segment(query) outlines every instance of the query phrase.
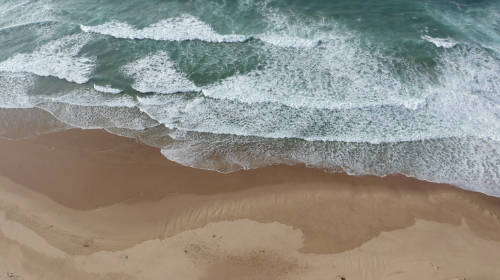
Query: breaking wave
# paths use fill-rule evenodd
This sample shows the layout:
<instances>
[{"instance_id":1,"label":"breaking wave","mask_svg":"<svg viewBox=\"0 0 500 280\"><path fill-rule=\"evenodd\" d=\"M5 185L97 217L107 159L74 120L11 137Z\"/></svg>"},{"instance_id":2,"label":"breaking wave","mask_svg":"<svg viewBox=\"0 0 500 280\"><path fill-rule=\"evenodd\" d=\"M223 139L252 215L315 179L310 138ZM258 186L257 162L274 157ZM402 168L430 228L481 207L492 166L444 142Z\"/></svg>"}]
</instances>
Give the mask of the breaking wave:
<instances>
[{"instance_id":1,"label":"breaking wave","mask_svg":"<svg viewBox=\"0 0 500 280\"><path fill-rule=\"evenodd\" d=\"M81 84L86 83L90 78L95 66L95 58L83 57L78 56L80 49L90 40L90 36L84 36L79 34L67 36L55 41L50 42L42 46L37 50L32 53L20 53L4 61L0 62L0 71L19 73L32 73L41 76L51 76Z\"/></svg>"},{"instance_id":2,"label":"breaking wave","mask_svg":"<svg viewBox=\"0 0 500 280\"><path fill-rule=\"evenodd\" d=\"M146 39L170 41L176 41L199 40L209 42L243 42L249 39L245 36L241 35L223 35L219 34L209 25L190 15L184 15L179 17L167 19L153 24L141 29L137 29L126 23L115 21L96 26L89 26L81 25L81 29L86 32L97 33L112 36L116 38L137 39Z\"/></svg>"},{"instance_id":3,"label":"breaking wave","mask_svg":"<svg viewBox=\"0 0 500 280\"><path fill-rule=\"evenodd\" d=\"M26 9L35 9L26 2L7 1L0 23L1 56L0 67L0 108L32 110L34 118L44 112L57 120L46 126L34 125L48 131L69 127L102 128L116 134L135 137L148 144L161 148L164 156L181 164L198 168L229 172L275 164L299 164L352 174L373 174L381 176L397 173L430 181L448 183L500 197L500 63L497 13L490 7L473 6L471 14L445 5L444 10L423 8L421 17L405 18L376 10L356 18L328 15L340 3L324 1L313 2L326 8L314 11L316 16L303 12L291 3L278 0L261 2L245 1L224 4L194 0L201 10L177 1L152 5L146 0L139 5L145 9L163 8L170 17L164 19L157 13L151 13L151 19L139 19L133 14L116 14L113 4L106 3L89 15L85 9L77 11L68 4L39 1L40 19L10 17L10 13L18 16ZM387 26L381 13L397 22L409 23ZM57 24L30 24L57 17ZM478 26L471 26L478 14L483 14L487 19L477 19ZM0 119L0 124L11 123L11 118ZM23 41L27 34L35 39L31 42Z\"/></svg>"}]
</instances>

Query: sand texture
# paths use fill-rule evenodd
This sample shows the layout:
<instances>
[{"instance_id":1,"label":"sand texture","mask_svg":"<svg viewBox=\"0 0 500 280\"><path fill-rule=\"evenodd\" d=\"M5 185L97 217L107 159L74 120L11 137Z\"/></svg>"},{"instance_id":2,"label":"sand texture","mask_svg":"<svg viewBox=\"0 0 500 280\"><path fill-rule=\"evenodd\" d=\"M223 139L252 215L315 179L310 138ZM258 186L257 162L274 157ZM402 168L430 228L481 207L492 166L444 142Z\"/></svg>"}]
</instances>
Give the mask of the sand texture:
<instances>
[{"instance_id":1,"label":"sand texture","mask_svg":"<svg viewBox=\"0 0 500 280\"><path fill-rule=\"evenodd\" d=\"M187 279L219 280L230 279L309 279L313 280L354 279L500 279L500 199L446 185L424 182L399 176L380 178L368 176L356 177L300 167L277 166L225 175L181 166L164 158L158 149L143 145L132 139L115 136L101 130L69 130L22 140L0 140L0 280L27 279Z\"/></svg>"}]
</instances>

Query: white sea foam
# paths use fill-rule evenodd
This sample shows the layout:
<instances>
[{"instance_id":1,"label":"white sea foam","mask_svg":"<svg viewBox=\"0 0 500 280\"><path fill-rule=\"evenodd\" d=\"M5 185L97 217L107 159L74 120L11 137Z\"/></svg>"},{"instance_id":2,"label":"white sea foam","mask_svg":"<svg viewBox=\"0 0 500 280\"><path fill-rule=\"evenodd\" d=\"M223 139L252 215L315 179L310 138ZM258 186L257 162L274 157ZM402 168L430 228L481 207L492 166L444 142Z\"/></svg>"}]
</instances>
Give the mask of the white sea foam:
<instances>
[{"instance_id":1,"label":"white sea foam","mask_svg":"<svg viewBox=\"0 0 500 280\"><path fill-rule=\"evenodd\" d=\"M297 109L304 108L315 109L344 110L360 108L391 106L398 106L412 109L416 109L422 106L426 101L425 97L403 96L398 96L398 91L387 92L388 96L374 96L379 92L369 92L369 90L379 90L383 92L382 84L379 88L375 89L368 84L371 81L367 81L366 88L359 87L353 88L349 88L347 84L339 84L338 87L329 89L319 84L311 83L311 86L300 88L299 83L303 85L309 82L300 80L300 73L284 73L269 71L262 72L258 71L243 75L234 76L212 85L206 86L202 88L202 93L206 96L218 99L224 99L233 100L250 104L269 102L281 104ZM400 91L404 91L401 85L395 80L393 81ZM346 95L352 93L350 97L335 95L340 92ZM331 83L335 83L334 78L329 81L323 81L324 84ZM349 83L344 80L339 83ZM319 88L314 88L315 84ZM359 92L354 90L359 88Z\"/></svg>"},{"instance_id":2,"label":"white sea foam","mask_svg":"<svg viewBox=\"0 0 500 280\"><path fill-rule=\"evenodd\" d=\"M104 94L86 86L79 86L66 92L62 92L55 96L46 96L35 105L37 107L49 112L61 121L74 127L89 128L119 128L142 129L157 125L158 123L139 110L137 106L137 102L132 96L124 95Z\"/></svg>"},{"instance_id":3,"label":"white sea foam","mask_svg":"<svg viewBox=\"0 0 500 280\"><path fill-rule=\"evenodd\" d=\"M319 46L323 40L332 38L331 34L318 30L323 30L326 26L325 22L305 22L295 17L285 16L271 8L267 7L260 11L265 15L269 28L262 34L258 34L254 36L264 42L275 46L289 48L311 48ZM330 21L327 25L335 25Z\"/></svg>"},{"instance_id":4,"label":"white sea foam","mask_svg":"<svg viewBox=\"0 0 500 280\"><path fill-rule=\"evenodd\" d=\"M103 94L98 91L85 87L78 87L74 89L64 93L58 96L51 96L45 97L46 101L63 103L68 104L86 106L96 106L117 108L120 107L126 107L131 108L136 106L136 102L132 96L128 95L117 95Z\"/></svg>"},{"instance_id":5,"label":"white sea foam","mask_svg":"<svg viewBox=\"0 0 500 280\"><path fill-rule=\"evenodd\" d=\"M454 128L448 128L434 116L428 116L425 111L415 111L398 106L371 107L336 110L309 108L295 108L269 102L250 104L221 99L205 98L201 96L188 98L177 95L158 95L138 97L140 109L169 128L206 133L227 134L250 137L254 136L278 139L283 138L299 138L311 141L334 141L380 143L385 142L410 141L417 139L431 139L437 137L458 136L460 131Z\"/></svg>"},{"instance_id":6,"label":"white sea foam","mask_svg":"<svg viewBox=\"0 0 500 280\"><path fill-rule=\"evenodd\" d=\"M312 48L317 46L321 44L321 40L317 40L307 39L299 37L269 33L270 34L256 35L255 37L266 43L281 47L307 48Z\"/></svg>"},{"instance_id":7,"label":"white sea foam","mask_svg":"<svg viewBox=\"0 0 500 280\"><path fill-rule=\"evenodd\" d=\"M442 62L440 67L441 75L438 76L439 84L429 89L433 94L433 98L428 105L428 109L441 116L449 125L453 125L467 135L500 140L500 80L497 75L500 71L500 61L487 52L476 47L452 49L441 57Z\"/></svg>"},{"instance_id":8,"label":"white sea foam","mask_svg":"<svg viewBox=\"0 0 500 280\"><path fill-rule=\"evenodd\" d=\"M27 1L7 0L0 3L0 29L40 22L57 20L57 18L51 6L51 0Z\"/></svg>"},{"instance_id":9,"label":"white sea foam","mask_svg":"<svg viewBox=\"0 0 500 280\"><path fill-rule=\"evenodd\" d=\"M163 20L141 29L136 28L127 23L115 21L108 22L101 25L93 26L89 26L81 25L80 28L85 32L95 33L112 36L116 38L133 39L147 39L165 41L177 41L198 40L215 43L224 42L244 42L252 38L258 39L266 43L281 47L310 48L318 46L322 41L318 39L311 39L305 38L284 32L269 31L263 34L244 35L232 34L218 34L211 26L196 18L190 15L184 15L182 16Z\"/></svg>"},{"instance_id":10,"label":"white sea foam","mask_svg":"<svg viewBox=\"0 0 500 280\"><path fill-rule=\"evenodd\" d=\"M267 44L252 44L260 48L259 58L266 61L256 70L239 73L210 85L197 87L169 58L166 52L151 54L125 66L122 71L134 79L133 87L142 92L170 93L181 92L185 94L147 94L134 98L128 95L104 94L96 90L109 91L113 88L94 85L95 90L84 86L73 85L76 89L44 96L30 94L32 81L21 74L17 77L1 78L0 107L41 107L66 123L76 127L141 130L162 124L169 130L162 135L146 130L150 142L159 143L158 138L168 138L161 152L169 158L185 165L228 172L274 164L302 164L355 174L374 174L382 176L393 173L400 173L426 180L449 183L500 196L498 162L500 155L500 99L499 60L484 51L441 38L421 38L441 48L442 61L438 61L432 79L427 79L428 74L411 69L412 65L398 64L397 72L389 64L392 58L383 56L375 49L360 43L355 34L351 36L313 24L275 17L264 34L254 36ZM83 30L125 38L163 40L202 40L212 42L232 42L231 35L219 35L211 27L195 18L187 16L159 22L142 29L116 22L94 27L81 26ZM36 71L51 75L73 77L63 71L45 69ZM27 61L37 57L37 50L27 58L17 58L26 69ZM79 49L64 57L78 58ZM71 69L73 61L62 59ZM404 71L405 77L397 76Z\"/></svg>"},{"instance_id":11,"label":"white sea foam","mask_svg":"<svg viewBox=\"0 0 500 280\"><path fill-rule=\"evenodd\" d=\"M118 94L122 92L122 90L120 89L114 88L110 85L106 85L102 86L100 85L94 84L94 86L93 86L95 90L101 92L105 93Z\"/></svg>"},{"instance_id":12,"label":"white sea foam","mask_svg":"<svg viewBox=\"0 0 500 280\"><path fill-rule=\"evenodd\" d=\"M203 133L226 134L251 137L280 138L299 138L311 141L363 142L376 144L453 137L478 137L500 141L500 85L496 76L500 68L499 62L484 51L451 50L443 62L439 82L429 82L424 76L421 81L412 81L411 88L402 84L377 64L369 64L371 57L360 57L360 51L342 52L330 59L322 53L303 53L304 57L292 56L277 65L264 70L228 78L217 84L202 87L203 96L194 94L190 97L182 96L151 96L139 98L140 107L145 112L170 128ZM310 60L306 57L316 57L325 61ZM340 58L347 58L344 65ZM327 73L317 76L313 73ZM357 58L361 59L357 65Z\"/></svg>"},{"instance_id":13,"label":"white sea foam","mask_svg":"<svg viewBox=\"0 0 500 280\"><path fill-rule=\"evenodd\" d=\"M426 91L419 88L416 82L410 90L394 76L392 72L375 59L374 54L359 47L354 39L337 36L335 40L330 38L321 48L283 50L270 47L264 50L269 57L265 69L228 78L214 84L201 87L202 96L195 95L191 98L180 96L151 96L138 98L141 110L170 128L199 132L275 138L299 138L310 140L380 143L455 136L461 136L461 130L444 126L438 115L430 115L425 110L425 104L428 100ZM147 65L146 70L135 66L129 68L138 70L144 76L135 79L145 86L134 86L143 92L173 92L170 75L164 75L165 69L173 69L169 61L162 63L153 62L168 58L164 53L158 57L150 56L135 64ZM177 72L172 76L177 77Z\"/></svg>"},{"instance_id":14,"label":"white sea foam","mask_svg":"<svg viewBox=\"0 0 500 280\"><path fill-rule=\"evenodd\" d=\"M36 76L21 74L0 74L0 108L39 108L50 113L64 123L73 127L88 128L100 128L121 127L135 129L142 129L158 125L158 122L152 119L142 112L137 107L137 101L132 97L128 95L123 95L103 94L91 88L84 86L76 86L73 90L51 93L50 95L32 94L30 93L36 81Z\"/></svg>"},{"instance_id":15,"label":"white sea foam","mask_svg":"<svg viewBox=\"0 0 500 280\"><path fill-rule=\"evenodd\" d=\"M47 43L32 53L27 53L18 54L4 61L0 62L0 71L19 73L30 73L42 76L51 76L81 84L87 82L95 66L95 59L91 58L78 56L80 49L90 40L90 36L85 36L78 34L64 37L58 40Z\"/></svg>"},{"instance_id":16,"label":"white sea foam","mask_svg":"<svg viewBox=\"0 0 500 280\"><path fill-rule=\"evenodd\" d=\"M267 12L267 19L270 23L270 30L258 37L272 45L265 45L262 50L266 58L265 67L248 73L232 76L211 85L205 86L202 91L204 95L219 99L227 99L251 104L266 102L270 102L296 108L310 108L340 110L366 107L397 106L413 109L419 108L426 101L426 94L418 88L418 81L410 88L401 82L389 65L383 63L384 56L378 53L374 47L362 46L360 35L354 32L346 32L332 21L304 22L299 19L291 19L274 12ZM415 77L420 74L414 71ZM275 46L288 48L275 48Z\"/></svg>"},{"instance_id":17,"label":"white sea foam","mask_svg":"<svg viewBox=\"0 0 500 280\"><path fill-rule=\"evenodd\" d=\"M26 1L22 2L18 1L3 1L0 5L0 14L1 16L5 16L19 8L27 5L31 1Z\"/></svg>"},{"instance_id":18,"label":"white sea foam","mask_svg":"<svg viewBox=\"0 0 500 280\"><path fill-rule=\"evenodd\" d=\"M8 74L7 75L0 73L0 108L31 108L33 105L33 99L36 99L36 96L28 95L29 90L33 87L34 81L35 80L33 77L20 74L16 75Z\"/></svg>"},{"instance_id":19,"label":"white sea foam","mask_svg":"<svg viewBox=\"0 0 500 280\"><path fill-rule=\"evenodd\" d=\"M36 106L49 112L59 120L74 127L99 129L100 128L119 128L142 129L157 125L158 123L150 118L135 107L114 107L94 105L92 106L88 106L58 102L50 102L48 103L42 103Z\"/></svg>"},{"instance_id":20,"label":"white sea foam","mask_svg":"<svg viewBox=\"0 0 500 280\"><path fill-rule=\"evenodd\" d=\"M198 91L199 89L181 72L179 72L173 62L171 62L167 53L163 51L161 51L151 55L147 56L124 66L123 72L135 79L132 87L138 91L145 93L153 92L158 93L170 93L183 92Z\"/></svg>"},{"instance_id":21,"label":"white sea foam","mask_svg":"<svg viewBox=\"0 0 500 280\"><path fill-rule=\"evenodd\" d=\"M297 49L284 50L268 47L265 52L269 58L264 69L230 77L214 84L203 87L203 95L219 99L228 99L247 103L272 102L296 108L340 109L381 106L400 106L413 109L418 108L425 100L425 93L408 88L394 75L389 67L378 61L376 50L367 50L360 47L356 38L337 35L329 38L322 44L321 48Z\"/></svg>"},{"instance_id":22,"label":"white sea foam","mask_svg":"<svg viewBox=\"0 0 500 280\"><path fill-rule=\"evenodd\" d=\"M257 138L239 137L228 135L185 133L183 138L178 141L166 143L161 153L169 159L190 167L213 170L228 173L243 169L257 168L275 164L286 164L290 165L305 164L310 167L316 167L328 170L332 172L346 172L352 175L373 175L384 176L397 173L429 181L453 184L464 188L482 192L491 195L500 196L500 174L495 163L500 156L500 142L493 142L471 137L467 138L444 138L432 140L389 143L375 145L367 143L293 141L285 139L280 140Z\"/></svg>"},{"instance_id":23,"label":"white sea foam","mask_svg":"<svg viewBox=\"0 0 500 280\"><path fill-rule=\"evenodd\" d=\"M450 38L435 38L427 35L423 35L420 37L424 40L429 42L433 44L437 47L447 48L451 48L454 47L457 43L456 41Z\"/></svg>"},{"instance_id":24,"label":"white sea foam","mask_svg":"<svg viewBox=\"0 0 500 280\"><path fill-rule=\"evenodd\" d=\"M248 40L247 36L230 34L226 35L222 35L218 33L210 26L197 18L190 15L184 15L179 17L171 18L163 20L148 26L142 29L138 29L126 23L114 21L95 26L89 26L81 25L81 29L86 32L90 32L113 36L117 38L138 39L147 39L169 41L175 41L198 40L209 42L242 42Z\"/></svg>"},{"instance_id":25,"label":"white sea foam","mask_svg":"<svg viewBox=\"0 0 500 280\"><path fill-rule=\"evenodd\" d=\"M167 101L144 102L148 114L160 116L167 126L179 129L169 134L178 141L165 144L161 154L178 163L194 167L229 172L275 164L303 164L356 175L369 174L384 176L388 174L399 173L425 180L452 184L491 195L500 196L500 174L497 161L500 157L500 82L497 78L500 71L500 61L479 48L453 48L444 53L439 67L438 82L423 87L425 102L417 108L398 109L392 106L342 109L338 111L311 110L306 108L284 108L275 103L253 103L247 106L237 101L191 99L180 105L178 100L171 102L176 108L160 106ZM238 78L237 84L246 83L245 79ZM203 124L204 118L210 125ZM309 141L295 140L301 138Z\"/></svg>"},{"instance_id":26,"label":"white sea foam","mask_svg":"<svg viewBox=\"0 0 500 280\"><path fill-rule=\"evenodd\" d=\"M467 12L458 12L454 9L434 9L432 5L427 6L426 14L431 16L440 23L464 34L469 38L485 47L495 50L498 53L500 53L500 34L499 30L500 24L500 1L492 1L487 5L467 5Z\"/></svg>"}]
</instances>

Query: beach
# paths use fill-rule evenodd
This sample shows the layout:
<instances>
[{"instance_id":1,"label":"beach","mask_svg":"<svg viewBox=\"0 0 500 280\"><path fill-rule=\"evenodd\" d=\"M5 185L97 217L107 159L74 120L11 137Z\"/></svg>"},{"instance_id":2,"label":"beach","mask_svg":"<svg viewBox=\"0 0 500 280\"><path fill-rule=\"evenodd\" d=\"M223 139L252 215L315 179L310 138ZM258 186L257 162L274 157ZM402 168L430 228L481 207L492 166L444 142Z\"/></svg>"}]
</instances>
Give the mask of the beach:
<instances>
[{"instance_id":1,"label":"beach","mask_svg":"<svg viewBox=\"0 0 500 280\"><path fill-rule=\"evenodd\" d=\"M500 279L500 199L448 185L426 182L398 175L383 177L334 174L302 166L274 166L225 174L186 167L173 163L162 156L159 149L144 145L135 139L112 135L103 130L74 129L23 139L0 139L0 249L0 279L315 279Z\"/></svg>"},{"instance_id":2,"label":"beach","mask_svg":"<svg viewBox=\"0 0 500 280\"><path fill-rule=\"evenodd\" d=\"M141 0L103 1L91 0L0 0L0 280L374 280L500 280L500 0L374 0L368 1L326 0Z\"/></svg>"}]
</instances>

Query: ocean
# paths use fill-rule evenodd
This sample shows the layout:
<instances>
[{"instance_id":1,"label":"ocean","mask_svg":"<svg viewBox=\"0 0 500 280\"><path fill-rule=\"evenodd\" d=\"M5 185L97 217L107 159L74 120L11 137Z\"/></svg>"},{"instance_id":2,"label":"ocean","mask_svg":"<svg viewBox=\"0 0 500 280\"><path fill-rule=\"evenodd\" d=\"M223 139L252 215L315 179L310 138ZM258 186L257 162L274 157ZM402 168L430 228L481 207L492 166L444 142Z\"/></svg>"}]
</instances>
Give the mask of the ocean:
<instances>
[{"instance_id":1,"label":"ocean","mask_svg":"<svg viewBox=\"0 0 500 280\"><path fill-rule=\"evenodd\" d=\"M428 181L450 184L495 196L500 196L500 1L496 0L331 0L238 0L99 1L93 0L0 0L0 130L33 123L30 134L38 134L71 128L104 129L115 134L136 138L145 143L160 148L165 157L186 166L228 172L280 164L305 166L357 175L377 175L400 174Z\"/></svg>"}]
</instances>

